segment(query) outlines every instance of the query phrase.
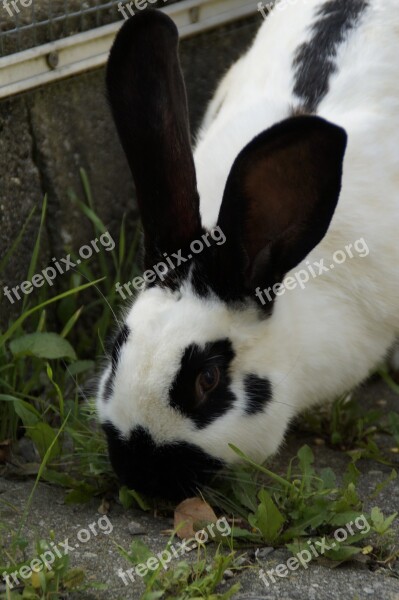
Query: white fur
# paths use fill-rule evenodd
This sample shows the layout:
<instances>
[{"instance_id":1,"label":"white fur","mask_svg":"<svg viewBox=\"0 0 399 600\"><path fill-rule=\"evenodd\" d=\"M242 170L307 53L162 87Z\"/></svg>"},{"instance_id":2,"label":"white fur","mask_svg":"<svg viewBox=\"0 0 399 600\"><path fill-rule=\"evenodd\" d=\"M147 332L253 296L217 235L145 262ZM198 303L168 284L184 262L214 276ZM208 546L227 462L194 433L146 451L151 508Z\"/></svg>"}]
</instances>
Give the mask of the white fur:
<instances>
[{"instance_id":1,"label":"white fur","mask_svg":"<svg viewBox=\"0 0 399 600\"><path fill-rule=\"evenodd\" d=\"M399 332L399 245L397 241L399 226L399 79L397 75L397 58L399 54L399 5L396 0L371 1L361 23L340 47L328 94L321 103L317 114L343 127L348 133L348 147L344 165L343 185L338 207L327 235L307 258L311 263L324 258L329 266L334 252L363 237L371 251L367 257L356 256L323 276L310 281L304 291L299 287L277 298L272 316L261 321L255 309L240 310L228 308L216 298L207 300L197 298L188 284L177 294L155 288L143 292L132 308L126 320L133 333L122 351L115 382L116 392L108 402L103 401L101 383L98 401L99 419L112 421L126 436L135 425L146 426L157 441L185 440L196 444L212 455L232 461L236 458L227 445L230 441L259 461L278 449L289 421L295 414L317 402L334 397L358 384L381 362ZM251 48L225 77L210 106L198 139L195 157L203 223L208 228L215 226L227 177L236 156L255 135L289 116L291 109L301 103L292 94L294 75L292 64L296 49L309 38L315 11L326 0L282 0L279 10L274 10L262 26ZM204 429L199 429L169 406L168 393L185 347L191 343L202 344L225 337L231 338L236 354L232 367L232 387L238 397L233 409ZM245 398L242 387L243 376L254 373L271 381L274 396L261 415L245 416ZM305 260L295 271L305 267Z\"/></svg>"}]
</instances>

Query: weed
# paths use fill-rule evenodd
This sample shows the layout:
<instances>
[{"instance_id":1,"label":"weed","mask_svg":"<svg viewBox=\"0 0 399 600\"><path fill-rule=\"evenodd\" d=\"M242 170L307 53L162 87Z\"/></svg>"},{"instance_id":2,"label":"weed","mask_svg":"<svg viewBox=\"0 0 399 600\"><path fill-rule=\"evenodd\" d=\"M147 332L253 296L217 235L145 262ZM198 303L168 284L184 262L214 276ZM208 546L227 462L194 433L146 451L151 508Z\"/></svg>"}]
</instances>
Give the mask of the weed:
<instances>
[{"instance_id":1,"label":"weed","mask_svg":"<svg viewBox=\"0 0 399 600\"><path fill-rule=\"evenodd\" d=\"M208 561L207 557L206 546L199 544L195 562L184 560L174 564L171 568L163 569L160 564L156 570L144 574L143 579L145 586L145 590L140 600L153 600L157 599L168 600L199 600L204 597L210 600L229 600L240 590L240 584L234 584L228 590L223 592L217 591L224 578L226 571L231 573L241 568L235 552L223 553L217 549L212 558ZM146 563L153 555L149 547L140 541L134 541L130 547L130 551L126 552L123 548L119 548L122 555L134 566Z\"/></svg>"},{"instance_id":2,"label":"weed","mask_svg":"<svg viewBox=\"0 0 399 600\"><path fill-rule=\"evenodd\" d=\"M342 482L338 484L336 475L330 467L317 471L314 466L314 455L309 446L305 445L298 451L297 455L290 463L285 477L276 474L245 456L238 448L232 446L233 450L245 461L248 467L238 467L230 472L225 480L222 479L217 489L208 489L206 495L214 506L218 506L230 515L239 515L244 526L231 528L233 539L261 545L286 546L291 550L316 539L329 539L335 529L358 519L366 519L370 525L369 532L362 531L350 537L350 543L337 544L335 549L324 555L328 558L342 562L361 552L363 543L374 534L376 551L381 547L382 537L386 535L398 513L392 515L385 519L378 507L373 508L370 514L365 513L363 503L357 491L360 472L353 461L349 463ZM377 485L370 497L377 495L387 485L397 479L397 472L393 469L387 479Z\"/></svg>"},{"instance_id":3,"label":"weed","mask_svg":"<svg viewBox=\"0 0 399 600\"><path fill-rule=\"evenodd\" d=\"M81 591L89 587L84 584L86 575L84 570L70 567L68 555L54 556L54 560L51 565L43 563L43 556L47 552L51 552L51 545L55 537L53 531L50 536L50 542L40 539L36 542L34 555L28 560L23 558L18 560L18 555L22 554L27 545L27 541L17 535L14 536L14 548L18 548L19 552L12 559L12 564L8 566L0 563L0 570L6 582L6 591L0 595L0 600L15 600L19 599L30 600L50 600L56 597L65 597L67 592ZM91 583L90 588L104 589L103 585ZM5 558L0 556L0 562Z\"/></svg>"},{"instance_id":4,"label":"weed","mask_svg":"<svg viewBox=\"0 0 399 600\"><path fill-rule=\"evenodd\" d=\"M105 332L109 331L119 298L115 291L115 281L136 275L135 253L138 241L138 230L128 252L125 230L125 219L122 220L118 245L110 252L114 276L110 276L110 270L104 253L99 253L99 264L93 268L87 260L69 276L65 275L58 280L67 288L52 297L46 297L44 288L37 290L38 304L31 306L32 296L24 296L21 314L0 336L0 441L8 439L14 442L23 435L32 440L38 453L38 467L51 445L52 449L41 476L48 481L63 485L71 490L66 501L84 501L108 488L113 477L107 459L104 439L95 424L93 401L82 402L85 392L84 387L88 378L93 376L94 362L83 357L103 354ZM87 202L82 202L73 195L73 199L92 224L94 233L98 236L106 232L105 225L95 213L87 176L82 169L81 176ZM43 202L40 225L27 275L29 280L36 271L40 253L41 237L47 209L46 197ZM3 269L16 251L33 213L32 211L19 236L1 264ZM79 325L85 314L92 316L97 314L97 320L91 324L92 332ZM59 334L49 329L48 321L58 323ZM90 287L98 293L99 298L86 295ZM55 440L62 426L63 432L59 439ZM47 309L54 309L49 320ZM24 464L19 469L24 475ZM83 293L83 301L78 300Z\"/></svg>"}]
</instances>

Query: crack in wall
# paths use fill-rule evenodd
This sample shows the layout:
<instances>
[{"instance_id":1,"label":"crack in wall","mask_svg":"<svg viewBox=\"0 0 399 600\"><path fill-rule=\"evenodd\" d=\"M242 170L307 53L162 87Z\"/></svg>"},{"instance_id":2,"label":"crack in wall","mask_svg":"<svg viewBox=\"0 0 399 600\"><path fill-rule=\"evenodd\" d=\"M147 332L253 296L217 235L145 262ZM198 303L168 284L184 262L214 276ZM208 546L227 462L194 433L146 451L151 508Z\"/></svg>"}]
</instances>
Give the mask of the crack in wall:
<instances>
[{"instance_id":1,"label":"crack in wall","mask_svg":"<svg viewBox=\"0 0 399 600\"><path fill-rule=\"evenodd\" d=\"M48 198L47 212L52 200L56 195L51 179L47 174L46 161L44 154L41 150L36 135L34 123L34 119L31 105L26 98L25 102L27 117L28 130L31 140L31 159L37 170L42 194L42 203L46 194ZM54 241L48 216L47 214L44 223L44 228L46 233L49 252L50 254L54 254Z\"/></svg>"}]
</instances>

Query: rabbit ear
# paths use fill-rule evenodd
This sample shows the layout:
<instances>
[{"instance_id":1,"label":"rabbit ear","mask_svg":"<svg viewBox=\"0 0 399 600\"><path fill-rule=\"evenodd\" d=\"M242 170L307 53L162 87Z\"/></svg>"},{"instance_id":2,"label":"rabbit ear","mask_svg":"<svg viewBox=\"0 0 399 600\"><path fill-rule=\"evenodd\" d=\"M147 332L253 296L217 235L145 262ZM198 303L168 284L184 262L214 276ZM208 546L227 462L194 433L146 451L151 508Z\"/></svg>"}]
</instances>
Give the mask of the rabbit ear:
<instances>
[{"instance_id":1,"label":"rabbit ear","mask_svg":"<svg viewBox=\"0 0 399 600\"><path fill-rule=\"evenodd\" d=\"M146 265L151 266L163 252L170 253L185 246L201 232L201 226L195 170L191 147L186 92L178 56L178 31L172 20L159 11L148 9L126 21L118 35L111 50L108 63L106 79L108 94L115 123L135 181L138 203L145 235Z\"/></svg>"},{"instance_id":2,"label":"rabbit ear","mask_svg":"<svg viewBox=\"0 0 399 600\"><path fill-rule=\"evenodd\" d=\"M260 134L239 154L228 177L218 222L226 237L226 243L218 248L219 253L217 269L225 274L229 282L224 294L231 298L254 293L258 286L264 289L282 281L287 272L298 265L322 239L326 233L335 210L341 187L343 160L348 139L344 130L317 117L292 117ZM216 291L223 294L220 285L216 282Z\"/></svg>"}]
</instances>

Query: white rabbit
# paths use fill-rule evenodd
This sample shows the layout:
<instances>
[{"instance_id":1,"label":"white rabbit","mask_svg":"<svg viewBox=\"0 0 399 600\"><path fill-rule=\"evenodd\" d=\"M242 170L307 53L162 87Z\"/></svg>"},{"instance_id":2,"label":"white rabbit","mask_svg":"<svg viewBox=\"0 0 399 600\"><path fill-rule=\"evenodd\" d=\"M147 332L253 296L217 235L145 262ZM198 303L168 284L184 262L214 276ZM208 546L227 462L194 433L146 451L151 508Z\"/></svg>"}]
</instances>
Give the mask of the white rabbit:
<instances>
[{"instance_id":1,"label":"white rabbit","mask_svg":"<svg viewBox=\"0 0 399 600\"><path fill-rule=\"evenodd\" d=\"M399 151L399 79L396 72L399 53L399 5L396 0L281 0L262 25L251 48L227 73L208 109L193 157L190 142L185 91L177 54L177 30L168 17L150 9L124 23L111 51L107 73L107 87L114 119L133 174L144 231L146 285L129 311L114 347L112 362L101 377L97 401L99 417L107 434L111 461L122 483L149 494L178 497L191 492L220 467L238 460L229 442L260 462L277 450L292 418L301 410L350 390L383 360L399 332Z\"/></svg>"}]
</instances>

